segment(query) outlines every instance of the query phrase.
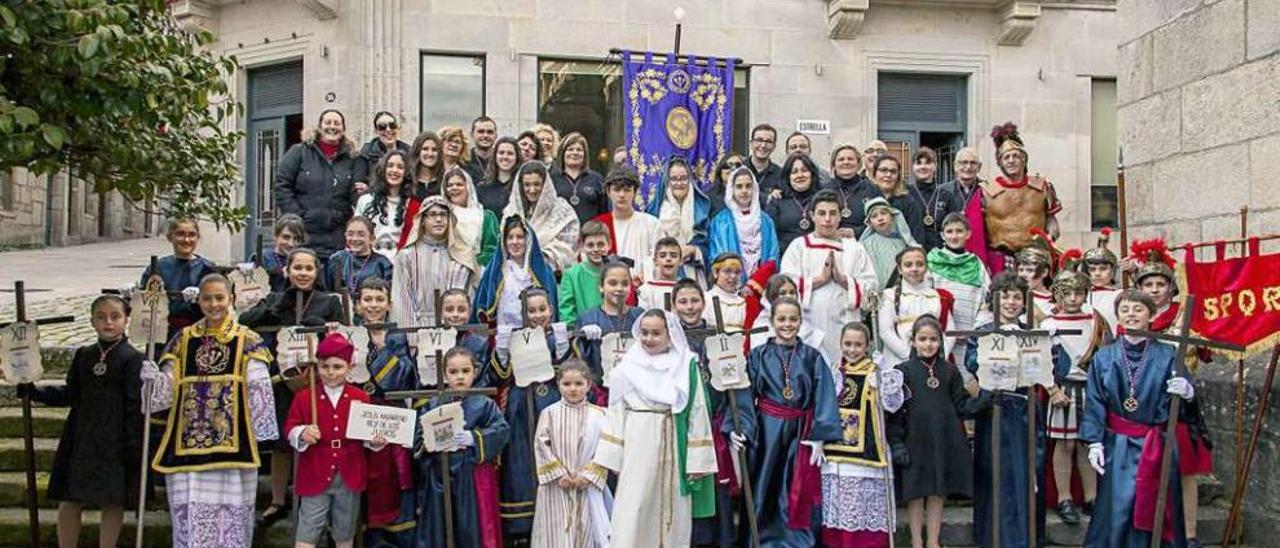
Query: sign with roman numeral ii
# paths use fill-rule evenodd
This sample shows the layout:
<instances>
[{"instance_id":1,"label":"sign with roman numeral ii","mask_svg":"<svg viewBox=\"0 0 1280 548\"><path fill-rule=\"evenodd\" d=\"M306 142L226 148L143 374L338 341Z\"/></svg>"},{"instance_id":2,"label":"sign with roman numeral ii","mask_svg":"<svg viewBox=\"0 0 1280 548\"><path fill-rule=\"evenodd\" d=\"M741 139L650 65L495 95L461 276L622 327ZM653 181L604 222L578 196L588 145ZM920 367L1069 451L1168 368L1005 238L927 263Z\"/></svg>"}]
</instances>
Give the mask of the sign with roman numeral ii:
<instances>
[{"instance_id":1,"label":"sign with roman numeral ii","mask_svg":"<svg viewBox=\"0 0 1280 548\"><path fill-rule=\"evenodd\" d=\"M750 387L750 382L746 372L746 360L742 352L744 346L745 336L741 332L730 335L720 334L705 338L705 346L711 378L710 382L715 389L721 391L745 389Z\"/></svg>"}]
</instances>

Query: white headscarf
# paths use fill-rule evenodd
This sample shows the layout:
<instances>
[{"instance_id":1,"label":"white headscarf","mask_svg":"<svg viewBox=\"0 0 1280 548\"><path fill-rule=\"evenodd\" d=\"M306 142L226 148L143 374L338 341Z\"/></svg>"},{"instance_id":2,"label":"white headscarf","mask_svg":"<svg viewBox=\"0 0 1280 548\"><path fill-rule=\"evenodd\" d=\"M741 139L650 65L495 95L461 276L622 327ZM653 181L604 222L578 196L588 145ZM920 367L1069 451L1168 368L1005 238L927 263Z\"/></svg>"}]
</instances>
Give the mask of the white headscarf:
<instances>
[{"instance_id":1,"label":"white headscarf","mask_svg":"<svg viewBox=\"0 0 1280 548\"><path fill-rule=\"evenodd\" d=\"M618 366L612 370L606 383L610 389L610 399L620 401L630 394L635 393L649 403L669 406L672 413L681 413L689 401L689 364L693 357L678 316L660 309L651 309L632 325L632 335L635 341L620 360ZM641 325L644 318L652 311L660 312L666 323L671 344L667 352L656 355L649 354L640 342Z\"/></svg>"},{"instance_id":2,"label":"white headscarf","mask_svg":"<svg viewBox=\"0 0 1280 548\"><path fill-rule=\"evenodd\" d=\"M453 203L446 198L453 213L457 220L456 226L459 238L479 253L482 244L484 219L484 210L478 201L475 186L469 174L464 169L455 166L446 172L441 188L441 194L447 194L445 189L448 180L455 172L461 174L466 182L467 200L466 204L461 206Z\"/></svg>"},{"instance_id":3,"label":"white headscarf","mask_svg":"<svg viewBox=\"0 0 1280 548\"><path fill-rule=\"evenodd\" d=\"M448 252L451 258L473 272L473 276L478 276L481 270L474 260L478 251L471 249L469 244L459 237L458 218L449 204L442 196L429 196L423 200L414 222L411 233L406 241L406 249L415 245L422 239L427 237L424 226L427 213L433 207L443 206L449 214L449 225L446 235L446 241Z\"/></svg>"},{"instance_id":4,"label":"white headscarf","mask_svg":"<svg viewBox=\"0 0 1280 548\"><path fill-rule=\"evenodd\" d=\"M759 201L759 184L754 175L747 167L743 166L736 169L730 174L728 186L724 194L724 206L732 212L737 230L740 246L740 252L744 261L744 272L753 272L760 262L762 250L761 221L762 211ZM733 198L733 191L734 183L739 176L744 173L752 179L752 193L748 210L744 213Z\"/></svg>"},{"instance_id":5,"label":"white headscarf","mask_svg":"<svg viewBox=\"0 0 1280 548\"><path fill-rule=\"evenodd\" d=\"M665 195L659 210L659 217L662 233L667 236L676 238L682 245L686 245L693 239L695 222L694 207L696 201L692 170L687 163L680 161L669 164L667 168L668 174L665 189ZM689 175L688 191L682 203L673 194L669 171L676 165L684 166Z\"/></svg>"},{"instance_id":6,"label":"white headscarf","mask_svg":"<svg viewBox=\"0 0 1280 548\"><path fill-rule=\"evenodd\" d=\"M543 171L544 182L541 193L534 205L532 212L525 212L523 185L518 170L516 179L513 183L508 203L503 212L503 222L507 217L520 216L532 227L550 266L556 270L564 270L576 263L576 247L579 228L579 223L576 213L567 201L557 196L550 173L544 166Z\"/></svg>"}]
</instances>

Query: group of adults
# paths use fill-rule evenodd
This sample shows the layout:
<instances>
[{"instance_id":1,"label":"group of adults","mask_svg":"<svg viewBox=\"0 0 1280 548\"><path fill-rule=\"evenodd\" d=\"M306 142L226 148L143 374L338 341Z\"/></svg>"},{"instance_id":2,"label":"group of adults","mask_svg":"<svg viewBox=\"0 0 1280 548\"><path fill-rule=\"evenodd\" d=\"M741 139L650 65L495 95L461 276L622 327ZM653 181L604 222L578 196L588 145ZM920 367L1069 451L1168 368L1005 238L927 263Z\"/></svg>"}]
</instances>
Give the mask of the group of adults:
<instances>
[{"instance_id":1,"label":"group of adults","mask_svg":"<svg viewBox=\"0 0 1280 548\"><path fill-rule=\"evenodd\" d=\"M590 145L579 132L562 136L555 128L542 123L513 137L499 137L497 122L484 115L473 120L468 131L456 125L420 132L410 144L400 139L401 123L391 112L378 112L373 119L374 137L358 147L351 138L344 114L328 109L281 160L273 183L278 215L292 213L304 219L309 245L322 257L344 248L344 226L354 213L371 219L375 226L375 248L392 255L413 237L412 220L426 197L441 195L457 217L460 233L472 242L477 256L499 220L519 214L537 234L544 255L554 270L562 271L576 262L576 227L611 210L604 176L590 168ZM1059 231L1055 214L1062 208L1049 182L1028 173L1028 152L1013 124L994 128L999 174L991 181L980 180L983 163L976 149L964 146L953 154L954 180L938 181L938 154L924 146L912 153L907 165L880 139L863 146L837 144L825 166L818 166L808 135L794 131L782 143L786 155L781 165L773 160L780 139L775 127L761 123L750 130L749 153L726 152L705 181L697 181L687 163L674 158L648 211L685 240L714 238L716 215L725 208L733 209L732 225L719 227L736 233L736 253L753 256L772 243L778 255L813 226L811 204L819 190L831 190L841 197L841 237L860 238L867 229L865 208L872 199L882 198L901 216L912 239L927 251L942 246L941 221L951 213L965 214L977 228L969 245L994 273L1004 269L1007 259L1033 242L1032 229L1042 229L1053 240ZM733 174L741 167L752 176L754 203L733 198ZM626 170L626 151L617 149L612 170ZM758 235L762 225L771 225L775 234ZM675 191L675 211L661 211L663 203L672 203ZM683 168L672 185L671 170Z\"/></svg>"}]
</instances>

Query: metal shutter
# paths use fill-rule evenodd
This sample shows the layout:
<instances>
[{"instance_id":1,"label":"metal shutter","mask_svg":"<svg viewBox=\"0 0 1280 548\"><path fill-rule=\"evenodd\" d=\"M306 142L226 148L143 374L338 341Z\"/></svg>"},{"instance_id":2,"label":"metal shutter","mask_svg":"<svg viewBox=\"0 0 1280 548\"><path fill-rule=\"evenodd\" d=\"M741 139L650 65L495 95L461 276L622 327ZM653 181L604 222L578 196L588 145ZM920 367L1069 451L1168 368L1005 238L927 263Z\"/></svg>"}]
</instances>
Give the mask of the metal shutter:
<instances>
[{"instance_id":1,"label":"metal shutter","mask_svg":"<svg viewBox=\"0 0 1280 548\"><path fill-rule=\"evenodd\" d=\"M964 131L967 75L903 73L880 73L878 79L878 120L880 129L905 129L931 131Z\"/></svg>"},{"instance_id":2,"label":"metal shutter","mask_svg":"<svg viewBox=\"0 0 1280 548\"><path fill-rule=\"evenodd\" d=\"M301 61L258 68L250 71L250 95L249 102L250 116L254 119L281 116L300 112L303 104L303 67Z\"/></svg>"}]
</instances>

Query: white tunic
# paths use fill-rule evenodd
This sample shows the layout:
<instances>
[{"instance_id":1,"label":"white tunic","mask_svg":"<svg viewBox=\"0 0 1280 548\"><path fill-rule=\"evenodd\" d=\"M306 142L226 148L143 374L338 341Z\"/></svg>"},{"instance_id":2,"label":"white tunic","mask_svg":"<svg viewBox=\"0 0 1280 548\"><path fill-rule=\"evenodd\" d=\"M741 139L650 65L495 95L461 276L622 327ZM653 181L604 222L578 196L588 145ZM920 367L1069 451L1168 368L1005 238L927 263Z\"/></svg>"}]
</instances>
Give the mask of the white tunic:
<instances>
[{"instance_id":1,"label":"white tunic","mask_svg":"<svg viewBox=\"0 0 1280 548\"><path fill-rule=\"evenodd\" d=\"M392 320L401 326L436 325L435 294L454 288L464 289L470 296L475 281L472 271L454 259L443 242L432 242L424 238L417 243L400 251L393 262L392 297Z\"/></svg>"},{"instance_id":2,"label":"white tunic","mask_svg":"<svg viewBox=\"0 0 1280 548\"><path fill-rule=\"evenodd\" d=\"M904 362L910 357L912 328L916 320L927 314L942 321L942 300L937 290L927 284L913 285L903 280L899 299L899 291L897 287L884 290L877 318L878 335L883 344L885 363L891 366ZM949 356L955 343L954 337L943 337L944 356ZM943 327L944 332L953 329L952 314L947 314Z\"/></svg>"},{"instance_id":3,"label":"white tunic","mask_svg":"<svg viewBox=\"0 0 1280 548\"><path fill-rule=\"evenodd\" d=\"M676 281L655 280L651 279L641 284L636 291L637 295L637 306L643 310L648 310L653 308L666 309L668 308L666 304L667 296L672 294ZM674 308L674 302L671 307Z\"/></svg>"},{"instance_id":4,"label":"white tunic","mask_svg":"<svg viewBox=\"0 0 1280 548\"><path fill-rule=\"evenodd\" d=\"M1051 316L1043 321L1040 327L1045 329L1068 330L1079 329L1082 333L1078 335L1054 334L1052 343L1061 345L1071 362L1071 366L1066 378L1070 380L1084 382L1087 378L1087 372L1081 365L1096 343L1101 345L1102 341L1095 341L1095 330L1098 326L1098 322L1106 322L1099 316L1090 311L1086 310L1077 314L1060 314ZM1107 329L1108 324L1104 324L1103 328Z\"/></svg>"},{"instance_id":5,"label":"white tunic","mask_svg":"<svg viewBox=\"0 0 1280 548\"><path fill-rule=\"evenodd\" d=\"M538 486L531 546L551 548L590 548L608 546L608 508L613 502L603 473L588 474L605 420L605 410L586 401L575 404L562 400L546 408L539 417L534 448L537 465ZM585 490L564 489L558 484L559 479L569 475L587 478L593 482Z\"/></svg>"},{"instance_id":6,"label":"white tunic","mask_svg":"<svg viewBox=\"0 0 1280 548\"><path fill-rule=\"evenodd\" d=\"M838 335L844 324L860 318L860 310L866 303L865 295L878 291L878 283L871 258L861 244L852 238L827 239L810 234L793 241L782 257L781 272L790 276L796 281L805 311L815 328L824 333L823 350L826 355L841 356ZM833 280L818 288L813 288L813 280L822 272L829 257L834 257L836 268L845 281L847 289Z\"/></svg>"},{"instance_id":7,"label":"white tunic","mask_svg":"<svg viewBox=\"0 0 1280 548\"><path fill-rule=\"evenodd\" d=\"M1117 332L1119 326L1115 306L1116 300L1120 293L1120 289L1105 287L1092 287L1088 294L1087 304L1088 308L1099 313L1111 328L1113 337L1119 334Z\"/></svg>"},{"instance_id":8,"label":"white tunic","mask_svg":"<svg viewBox=\"0 0 1280 548\"><path fill-rule=\"evenodd\" d=\"M635 263L631 273L635 276L640 276L644 273L643 264L651 260L657 241L662 238L662 230L660 221L648 213L637 211L627 220L620 219L615 213L612 220L616 241L615 248L618 255L632 259Z\"/></svg>"},{"instance_id":9,"label":"white tunic","mask_svg":"<svg viewBox=\"0 0 1280 548\"><path fill-rule=\"evenodd\" d=\"M743 330L746 322L746 299L737 294L726 292L718 286L714 287L706 292L705 300L706 300L703 316L709 326L716 326L715 304L715 298L719 297L722 319L724 324L723 328L726 333L735 333Z\"/></svg>"}]
</instances>

